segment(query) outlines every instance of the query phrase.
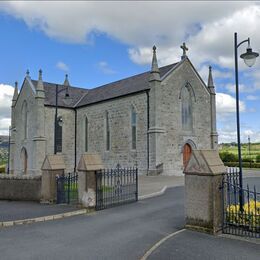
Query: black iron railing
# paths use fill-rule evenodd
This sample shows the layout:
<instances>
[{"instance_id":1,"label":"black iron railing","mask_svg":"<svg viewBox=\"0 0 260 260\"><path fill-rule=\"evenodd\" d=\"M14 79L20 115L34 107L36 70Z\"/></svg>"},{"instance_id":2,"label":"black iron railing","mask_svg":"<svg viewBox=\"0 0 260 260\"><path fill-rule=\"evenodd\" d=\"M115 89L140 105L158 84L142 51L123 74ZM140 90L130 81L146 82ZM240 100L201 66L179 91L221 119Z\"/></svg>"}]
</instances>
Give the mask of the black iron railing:
<instances>
[{"instance_id":1,"label":"black iron railing","mask_svg":"<svg viewBox=\"0 0 260 260\"><path fill-rule=\"evenodd\" d=\"M250 190L248 185L242 189L240 188L239 183L239 169L235 168L231 168L223 177L222 187L223 201L223 233L229 234L249 237L260 238L260 193L257 192L255 186L254 186L253 190ZM243 197L243 205L242 210L239 204L241 193Z\"/></svg>"},{"instance_id":2,"label":"black iron railing","mask_svg":"<svg viewBox=\"0 0 260 260\"><path fill-rule=\"evenodd\" d=\"M78 202L78 174L73 172L74 173L69 173L66 175L62 174L61 176L57 176L56 178L57 192L57 204L64 204L62 203L69 204L77 204Z\"/></svg>"},{"instance_id":3,"label":"black iron railing","mask_svg":"<svg viewBox=\"0 0 260 260\"><path fill-rule=\"evenodd\" d=\"M96 210L99 210L119 205L137 201L138 199L138 172L137 168L120 168L119 166L114 169L107 169L99 170L95 172L96 176Z\"/></svg>"}]
</instances>

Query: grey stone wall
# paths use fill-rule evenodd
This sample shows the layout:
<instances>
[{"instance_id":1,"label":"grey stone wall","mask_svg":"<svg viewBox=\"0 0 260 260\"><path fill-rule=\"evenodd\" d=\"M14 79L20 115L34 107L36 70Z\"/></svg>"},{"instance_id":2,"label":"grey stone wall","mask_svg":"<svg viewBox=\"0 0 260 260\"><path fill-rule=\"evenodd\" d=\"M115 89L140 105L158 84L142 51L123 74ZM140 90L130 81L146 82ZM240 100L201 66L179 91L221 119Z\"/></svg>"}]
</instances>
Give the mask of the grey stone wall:
<instances>
[{"instance_id":1,"label":"grey stone wall","mask_svg":"<svg viewBox=\"0 0 260 260\"><path fill-rule=\"evenodd\" d=\"M73 171L74 169L74 159L75 137L75 114L74 110L70 109L58 108L58 116L62 116L63 121L62 132L62 152L57 154L63 154L66 167L66 172ZM50 155L54 154L54 126L55 112L55 108L51 107L45 106L45 126L46 146L46 150L43 159L44 161L45 155Z\"/></svg>"},{"instance_id":2,"label":"grey stone wall","mask_svg":"<svg viewBox=\"0 0 260 260\"><path fill-rule=\"evenodd\" d=\"M26 149L28 155L27 172L29 174L34 174L36 170L36 164L35 166L36 159L34 155L35 154L34 149L34 145L33 138L36 134L36 119L35 108L36 110L35 93L36 93L34 87L26 80L22 89L19 94L19 97L15 105L14 112L15 116L14 121L16 131L14 133L12 130L12 138L11 161L13 161L13 165L11 165L11 171L15 174L23 174L22 170L23 166L21 155L21 151L23 147ZM24 138L24 125L25 123L22 116L22 107L25 100L27 102L28 118L28 123L27 132L28 130L27 138Z\"/></svg>"},{"instance_id":3,"label":"grey stone wall","mask_svg":"<svg viewBox=\"0 0 260 260\"><path fill-rule=\"evenodd\" d=\"M23 175L12 175L0 174L0 199L3 200L17 200L36 201L40 201L41 195L41 176Z\"/></svg>"},{"instance_id":4,"label":"grey stone wall","mask_svg":"<svg viewBox=\"0 0 260 260\"><path fill-rule=\"evenodd\" d=\"M168 75L162 82L162 91L160 104L162 113L161 118L163 118L161 127L165 128L165 133L160 136L159 157L157 161L163 163L164 174L169 175L181 175L183 171L183 160L182 147L188 142L195 146L191 148L204 149L210 149L210 130L211 132L210 126L211 122L210 115L210 96L208 91L194 71L188 61L186 60L181 66ZM186 131L182 129L181 101L180 96L181 89L188 81L194 90L194 92L196 101L194 102L192 107L193 121L193 127L192 131Z\"/></svg>"},{"instance_id":5,"label":"grey stone wall","mask_svg":"<svg viewBox=\"0 0 260 260\"><path fill-rule=\"evenodd\" d=\"M161 133L156 135L155 145L150 145L149 154L155 156L154 160L156 165L161 165L165 175L181 175L183 170L183 159L182 149L186 142L190 143L193 149L210 149L211 141L210 137L211 129L210 95L206 87L194 70L189 61L185 59L179 66L162 80L160 90L158 95L150 100L150 114L150 120L154 119L152 110L157 115L158 123ZM106 101L77 109L77 165L81 154L85 153L85 119L87 115L89 124L88 137L89 147L88 152L97 153L101 155L105 168L115 167L117 162L126 167L138 166L140 174L147 173L147 94L141 93ZM28 152L28 174L41 174L40 166L46 155L54 154L54 127L55 107L44 106L44 132L39 136L37 129L37 113L34 87L30 84L30 80L26 80L15 106L15 124L16 132L12 133L11 160L11 172L18 174L22 173L21 151L24 146ZM62 153L65 159L66 172L74 170L75 162L75 110L59 108L58 115L63 117L63 136ZM191 131L182 130L181 107L180 90L188 81L191 86L195 96L192 107L193 121L193 127ZM137 149L132 151L131 144L132 140L131 127L131 109L134 105L137 115ZM23 138L23 131L22 104L25 99L28 104L28 138ZM111 149L106 152L105 116L108 110L111 132ZM45 139L39 140L43 133Z\"/></svg>"},{"instance_id":6,"label":"grey stone wall","mask_svg":"<svg viewBox=\"0 0 260 260\"><path fill-rule=\"evenodd\" d=\"M77 147L78 161L81 154L85 153L85 117L88 116L89 128L89 134L88 138L89 142L89 152L100 154L105 167L108 168L115 167L118 162L121 166L128 167L138 166L139 172L142 173L146 173L147 165L147 100L146 93L138 94L124 97L85 107L78 109L77 130ZM134 106L137 113L137 139L136 150L132 150L131 143L132 142L131 135L131 107ZM106 111L108 111L111 131L111 149L106 152L105 117Z\"/></svg>"}]
</instances>

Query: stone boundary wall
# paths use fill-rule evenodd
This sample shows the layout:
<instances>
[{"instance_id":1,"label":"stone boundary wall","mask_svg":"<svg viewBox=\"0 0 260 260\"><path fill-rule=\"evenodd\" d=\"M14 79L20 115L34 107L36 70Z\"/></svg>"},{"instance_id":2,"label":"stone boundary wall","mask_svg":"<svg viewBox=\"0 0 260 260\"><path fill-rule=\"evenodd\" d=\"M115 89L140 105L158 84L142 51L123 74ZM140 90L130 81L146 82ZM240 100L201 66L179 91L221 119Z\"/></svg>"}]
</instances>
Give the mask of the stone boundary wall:
<instances>
[{"instance_id":1,"label":"stone boundary wall","mask_svg":"<svg viewBox=\"0 0 260 260\"><path fill-rule=\"evenodd\" d=\"M42 182L41 176L25 175L2 174L1 174L0 175L0 200L13 200L34 201L40 201L41 197L41 180Z\"/></svg>"}]
</instances>

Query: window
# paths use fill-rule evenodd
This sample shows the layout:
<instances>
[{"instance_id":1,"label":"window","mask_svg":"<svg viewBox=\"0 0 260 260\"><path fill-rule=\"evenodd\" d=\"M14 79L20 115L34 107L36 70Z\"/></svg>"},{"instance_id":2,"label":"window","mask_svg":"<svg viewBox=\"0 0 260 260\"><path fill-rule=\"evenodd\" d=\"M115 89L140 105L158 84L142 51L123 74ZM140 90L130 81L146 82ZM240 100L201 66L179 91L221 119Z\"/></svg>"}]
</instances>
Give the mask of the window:
<instances>
[{"instance_id":1,"label":"window","mask_svg":"<svg viewBox=\"0 0 260 260\"><path fill-rule=\"evenodd\" d=\"M58 121L57 124L57 130L56 135L57 133L56 140L56 146L57 152L62 152L62 130L63 120L61 116L59 116L57 120Z\"/></svg>"},{"instance_id":2,"label":"window","mask_svg":"<svg viewBox=\"0 0 260 260\"><path fill-rule=\"evenodd\" d=\"M23 128L23 135L24 139L27 139L28 135L28 110L27 103L28 102L24 101L22 107L22 112Z\"/></svg>"},{"instance_id":3,"label":"window","mask_svg":"<svg viewBox=\"0 0 260 260\"><path fill-rule=\"evenodd\" d=\"M182 108L182 112L181 110L182 116L182 126L183 130L192 130L192 126L193 122L192 117L192 100L190 91L192 90L188 89L188 85L186 85L186 86L182 88L181 96Z\"/></svg>"},{"instance_id":4,"label":"window","mask_svg":"<svg viewBox=\"0 0 260 260\"><path fill-rule=\"evenodd\" d=\"M105 120L106 130L106 149L107 151L110 150L110 129L109 118L109 114L106 110Z\"/></svg>"},{"instance_id":5,"label":"window","mask_svg":"<svg viewBox=\"0 0 260 260\"><path fill-rule=\"evenodd\" d=\"M132 142L132 149L134 150L136 149L137 137L137 131L136 127L137 123L137 114L134 108L135 107L132 107L131 112L131 126Z\"/></svg>"},{"instance_id":6,"label":"window","mask_svg":"<svg viewBox=\"0 0 260 260\"><path fill-rule=\"evenodd\" d=\"M85 120L85 152L88 152L88 119L86 115Z\"/></svg>"}]
</instances>

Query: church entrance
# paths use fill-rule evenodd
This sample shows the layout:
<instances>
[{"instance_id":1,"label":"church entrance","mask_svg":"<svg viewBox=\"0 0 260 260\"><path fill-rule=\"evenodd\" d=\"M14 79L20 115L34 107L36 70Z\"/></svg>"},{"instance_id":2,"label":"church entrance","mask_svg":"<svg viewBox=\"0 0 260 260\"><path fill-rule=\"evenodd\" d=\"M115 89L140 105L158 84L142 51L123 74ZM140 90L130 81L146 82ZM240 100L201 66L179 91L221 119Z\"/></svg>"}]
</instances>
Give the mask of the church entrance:
<instances>
[{"instance_id":1,"label":"church entrance","mask_svg":"<svg viewBox=\"0 0 260 260\"><path fill-rule=\"evenodd\" d=\"M24 148L22 148L21 155L22 172L24 174L28 173L27 172L27 171L28 155L26 149Z\"/></svg>"},{"instance_id":2,"label":"church entrance","mask_svg":"<svg viewBox=\"0 0 260 260\"><path fill-rule=\"evenodd\" d=\"M183 164L184 168L185 168L190 158L192 151L192 149L190 145L186 143L183 148Z\"/></svg>"}]
</instances>

